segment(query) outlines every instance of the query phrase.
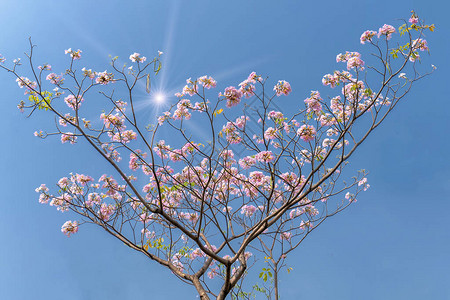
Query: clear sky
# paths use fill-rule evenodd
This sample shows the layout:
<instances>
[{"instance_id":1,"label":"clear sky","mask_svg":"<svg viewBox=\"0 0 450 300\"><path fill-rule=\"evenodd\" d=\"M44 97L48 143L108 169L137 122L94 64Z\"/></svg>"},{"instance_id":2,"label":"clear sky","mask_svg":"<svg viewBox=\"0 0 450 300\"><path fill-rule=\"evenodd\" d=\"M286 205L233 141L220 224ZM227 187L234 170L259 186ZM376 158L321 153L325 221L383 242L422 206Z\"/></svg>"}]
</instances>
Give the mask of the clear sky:
<instances>
[{"instance_id":1,"label":"clear sky","mask_svg":"<svg viewBox=\"0 0 450 300\"><path fill-rule=\"evenodd\" d=\"M390 0L306 1L167 1L96 1L2 0L0 4L0 53L9 59L23 56L30 35L37 46L39 62L47 62L62 71L66 63L65 48L83 49L83 55L93 69L102 71L107 67L109 54L127 59L129 54L137 51L151 58L158 49L164 51L164 71L157 85L170 90L183 85L186 78L210 74L222 83L237 84L252 71L269 76L273 80L284 79L290 82L294 91L290 97L300 106L311 90L322 89L321 77L338 67L335 62L335 54L346 51L364 51L359 43L359 35L366 29L376 30L385 23L398 25L396 19L409 17L411 8L437 27L436 33L427 36L431 49L431 57L427 57L423 66L435 65L439 68L432 76L418 83L405 100L359 150L352 160L352 165L369 171L370 190L360 196L357 204L325 223L292 254L288 262L294 268L293 272L281 276L282 299L450 299L450 165L448 153L450 128L448 87L450 26L447 1L394 1ZM34 189L42 183L52 184L70 172L95 172L102 166L97 155L82 146L61 145L57 138L43 141L32 136L34 131L52 125L46 114L37 114L29 120L15 108L23 94L10 75L0 71L2 141L0 149L0 190L0 299L11 300L96 299L196 299L195 290L179 281L168 271L127 248L95 226L83 226L75 236L67 238L59 231L63 221L75 218L38 203ZM149 105L147 114L152 115L154 108Z\"/></svg>"}]
</instances>

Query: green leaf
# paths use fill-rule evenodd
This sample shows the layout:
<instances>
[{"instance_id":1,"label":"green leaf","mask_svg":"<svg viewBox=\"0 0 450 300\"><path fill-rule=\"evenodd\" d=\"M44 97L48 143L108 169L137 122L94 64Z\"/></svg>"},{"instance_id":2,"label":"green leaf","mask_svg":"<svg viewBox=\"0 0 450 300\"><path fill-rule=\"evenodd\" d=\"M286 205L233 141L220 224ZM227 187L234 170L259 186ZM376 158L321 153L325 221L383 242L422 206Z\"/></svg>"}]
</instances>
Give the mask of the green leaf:
<instances>
[{"instance_id":1,"label":"green leaf","mask_svg":"<svg viewBox=\"0 0 450 300\"><path fill-rule=\"evenodd\" d=\"M53 94L47 91L45 91L40 94L40 97L38 96L34 93L29 95L29 101L35 104L39 110L46 110L50 109L49 103L50 104L51 103Z\"/></svg>"},{"instance_id":2,"label":"green leaf","mask_svg":"<svg viewBox=\"0 0 450 300\"><path fill-rule=\"evenodd\" d=\"M155 63L154 65L154 69L155 75L157 75L161 69L162 65L160 61L158 59L157 64L158 62L157 66Z\"/></svg>"}]
</instances>

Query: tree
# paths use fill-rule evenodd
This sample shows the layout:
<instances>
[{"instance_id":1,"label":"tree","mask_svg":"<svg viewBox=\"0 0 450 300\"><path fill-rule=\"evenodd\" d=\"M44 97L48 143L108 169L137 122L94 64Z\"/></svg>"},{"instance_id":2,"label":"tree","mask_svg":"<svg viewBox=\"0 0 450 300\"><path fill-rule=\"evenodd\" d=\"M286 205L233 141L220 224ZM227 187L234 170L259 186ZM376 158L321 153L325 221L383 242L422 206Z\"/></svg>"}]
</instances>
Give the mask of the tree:
<instances>
[{"instance_id":1,"label":"tree","mask_svg":"<svg viewBox=\"0 0 450 300\"><path fill-rule=\"evenodd\" d=\"M0 66L15 75L29 102L21 101L17 108L29 111L29 116L39 110L56 117L56 131L50 133L39 131L34 134L42 138L54 135L60 136L61 142L74 144L83 139L115 170L115 175L104 174L97 180L85 174L72 174L59 180L52 192L45 184L36 189L41 203L48 203L62 212L71 211L79 216L79 220L65 222L60 230L68 236L77 232L80 225L86 223L97 224L128 246L170 269L175 276L194 286L202 299L231 297L248 298L258 292L279 299L278 277L281 270L290 271L285 262L288 254L298 247L307 236L328 218L340 212L356 201L358 194L369 188L365 170L361 171L348 182L342 180L349 158L410 90L415 82L432 72L422 74L418 72L419 52L429 50L424 35L425 30L434 31L434 25L424 25L413 12L411 18L398 28L400 41L394 47L391 38L398 33L393 26L384 24L378 31L365 31L360 38L362 44L369 43L374 51L371 64L366 64L358 51L337 55L337 62L346 63L346 70L325 75L321 83L332 88L341 87L340 95L324 100L317 90L304 100L305 106L289 116L277 108L279 97L289 95L292 86L282 79L271 89L269 79L252 72L238 87L229 86L212 102L209 90L217 87L216 81L208 76L191 79L177 96L179 100L153 124L148 125L136 108L135 93L140 90L151 92L151 74L157 75L162 66L160 60L161 52L150 62L138 53L131 54L132 67L118 66L118 57L112 58L110 71L96 72L86 68L75 70L83 51L68 49L70 64L64 74L57 75L48 64L35 67L33 57L34 45L30 42L30 51L27 56L31 71L30 79L19 73L20 60L15 60L12 67ZM87 103L97 89L110 107L100 114L101 125L85 117ZM200 140L188 126L192 116L209 131L208 137ZM162 127L170 128L172 148L159 136ZM252 267L261 279L261 285L247 283Z\"/></svg>"}]
</instances>

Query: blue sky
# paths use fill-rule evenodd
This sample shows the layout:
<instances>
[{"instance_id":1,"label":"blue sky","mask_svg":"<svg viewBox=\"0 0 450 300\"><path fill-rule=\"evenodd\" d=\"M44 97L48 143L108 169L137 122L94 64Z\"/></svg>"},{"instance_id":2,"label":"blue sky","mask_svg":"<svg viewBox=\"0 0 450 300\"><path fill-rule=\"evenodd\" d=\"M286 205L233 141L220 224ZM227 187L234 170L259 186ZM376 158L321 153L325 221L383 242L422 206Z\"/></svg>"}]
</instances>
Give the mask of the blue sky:
<instances>
[{"instance_id":1,"label":"blue sky","mask_svg":"<svg viewBox=\"0 0 450 300\"><path fill-rule=\"evenodd\" d=\"M359 35L366 29L377 29L385 23L398 25L396 18L408 18L411 8L437 27L436 33L427 36L431 49L431 56L424 59L424 67L434 64L439 68L433 75L418 83L383 125L377 129L352 159L352 167L368 169L371 189L360 196L357 204L325 223L292 254L289 262L295 271L281 276L282 299L450 299L450 233L450 164L448 156L450 126L448 92L449 7L445 1L432 1L434 5L420 1L324 1L94 1L61 2L47 1L2 1L0 13L0 53L9 59L23 56L30 35L37 46L38 61L47 62L62 70L67 62L63 50L70 47L83 50L83 57L95 71L107 68L109 54L125 59L135 51L150 57L158 50L164 51L164 72L156 86L172 89L182 86L186 78L209 74L226 83L237 84L252 71L270 76L270 80L287 79L294 89L289 101L302 103L311 90L322 89L321 77L338 67L335 62L336 54L347 50L364 51L359 42ZM168 271L125 247L97 227L83 226L77 235L67 239L60 231L61 224L72 217L38 203L34 189L42 183L50 185L70 172L94 173L103 165L98 156L82 146L61 145L58 139L39 140L32 135L35 130L52 126L47 114L38 114L27 120L15 107L23 94L9 74L0 72L2 106L0 124L3 129L3 141L0 150L1 181L0 238L0 299L7 299L150 299L196 299L195 290L179 281ZM153 107L143 113L154 114Z\"/></svg>"}]
</instances>

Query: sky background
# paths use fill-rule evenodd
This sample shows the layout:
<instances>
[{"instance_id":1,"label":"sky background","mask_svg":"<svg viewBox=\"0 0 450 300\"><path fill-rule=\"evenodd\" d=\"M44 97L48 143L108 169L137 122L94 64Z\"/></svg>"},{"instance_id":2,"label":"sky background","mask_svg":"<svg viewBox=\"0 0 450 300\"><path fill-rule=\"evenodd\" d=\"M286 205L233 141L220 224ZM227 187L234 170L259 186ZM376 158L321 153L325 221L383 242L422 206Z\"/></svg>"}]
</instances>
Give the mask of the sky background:
<instances>
[{"instance_id":1,"label":"sky background","mask_svg":"<svg viewBox=\"0 0 450 300\"><path fill-rule=\"evenodd\" d=\"M281 274L281 299L450 299L450 279L450 168L449 157L450 103L448 98L449 32L448 4L444 1L330 1L75 1L15 1L1 0L0 5L0 53L8 59L24 56L30 35L37 46L37 63L47 62L62 71L68 62L63 50L70 47L83 50L83 58L91 69L102 71L108 67L108 55L117 55L126 60L131 53L138 52L150 58L159 50L164 51L164 73L156 85L169 90L182 86L186 78L208 74L232 86L240 82L252 71L269 76L271 80L285 79L290 82L294 91L289 99L300 106L311 90L332 91L322 87L321 76L336 69L335 55L346 50L367 53L359 42L360 33L368 29L376 30L385 23L398 26L398 18L408 18L412 8L427 22L437 24L436 33L427 35L432 55L424 58L423 69L433 64L439 67L434 74L415 85L410 94L373 134L352 158L352 167L368 169L371 189L360 196L356 205L324 223L290 257L288 263L295 269L290 274ZM57 137L43 141L32 136L35 130L50 127L54 121L42 112L27 120L15 107L23 96L10 74L0 71L2 140L0 150L0 190L0 299L12 300L95 299L196 299L195 289L179 281L167 270L126 247L93 225L83 226L77 234L68 239L60 231L61 224L75 217L38 203L34 189L42 183L52 186L57 180L71 172L95 173L102 166L99 156L83 146L62 145ZM156 108L149 106L142 111L151 116Z\"/></svg>"}]
</instances>

